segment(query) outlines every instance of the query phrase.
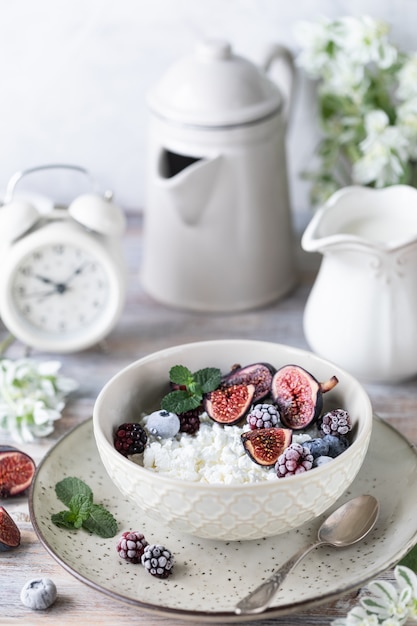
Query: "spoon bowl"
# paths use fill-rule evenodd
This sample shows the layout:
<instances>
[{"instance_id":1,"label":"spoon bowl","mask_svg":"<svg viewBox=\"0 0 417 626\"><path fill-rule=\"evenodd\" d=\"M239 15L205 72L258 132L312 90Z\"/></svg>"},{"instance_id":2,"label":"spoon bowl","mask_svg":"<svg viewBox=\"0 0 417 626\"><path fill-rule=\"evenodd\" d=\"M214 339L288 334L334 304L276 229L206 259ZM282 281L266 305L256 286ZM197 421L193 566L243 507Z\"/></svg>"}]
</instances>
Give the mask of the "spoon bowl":
<instances>
[{"instance_id":1,"label":"spoon bowl","mask_svg":"<svg viewBox=\"0 0 417 626\"><path fill-rule=\"evenodd\" d=\"M347 547L356 543L364 538L373 529L379 514L379 504L377 499L371 495L364 494L350 500L341 506L328 516L319 528L317 541L302 549L295 554L265 581L238 603L235 608L235 614L254 614L263 612L269 605L281 584L290 572L309 552L321 545L330 545L337 548Z\"/></svg>"}]
</instances>

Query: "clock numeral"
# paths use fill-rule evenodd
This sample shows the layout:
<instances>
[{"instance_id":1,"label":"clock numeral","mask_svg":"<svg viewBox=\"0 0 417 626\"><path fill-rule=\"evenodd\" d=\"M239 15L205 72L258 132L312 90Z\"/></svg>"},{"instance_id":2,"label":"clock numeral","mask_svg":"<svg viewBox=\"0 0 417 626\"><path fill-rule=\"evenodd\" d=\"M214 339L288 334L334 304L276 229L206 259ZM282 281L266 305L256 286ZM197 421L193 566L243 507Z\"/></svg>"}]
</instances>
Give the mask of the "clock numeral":
<instances>
[{"instance_id":1,"label":"clock numeral","mask_svg":"<svg viewBox=\"0 0 417 626\"><path fill-rule=\"evenodd\" d=\"M19 268L19 273L24 276L31 276L32 274L32 270L30 266L23 266Z\"/></svg>"}]
</instances>

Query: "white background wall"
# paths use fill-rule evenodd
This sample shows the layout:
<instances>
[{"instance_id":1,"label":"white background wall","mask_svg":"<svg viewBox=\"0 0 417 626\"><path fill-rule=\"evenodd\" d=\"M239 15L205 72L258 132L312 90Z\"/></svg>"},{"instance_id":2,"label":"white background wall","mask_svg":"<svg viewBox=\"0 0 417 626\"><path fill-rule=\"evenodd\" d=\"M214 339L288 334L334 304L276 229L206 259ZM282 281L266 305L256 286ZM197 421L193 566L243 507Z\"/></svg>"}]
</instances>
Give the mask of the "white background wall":
<instances>
[{"instance_id":1,"label":"white background wall","mask_svg":"<svg viewBox=\"0 0 417 626\"><path fill-rule=\"evenodd\" d=\"M147 110L145 99L146 91L175 60L190 53L198 41L206 36L228 39L237 53L259 63L268 44L282 42L297 52L292 26L300 19L313 19L320 15L368 14L385 20L391 24L391 38L405 50L417 49L417 0L113 0L0 0L0 198L11 175L18 170L50 162L74 163L90 169L104 187L113 189L118 202L127 209L139 210L144 205L145 183ZM314 102L310 86L302 82L288 139L288 151L291 190L294 210L305 209L308 204L306 185L299 182L299 173L308 163L315 143ZM70 184L50 174L32 179L31 188L65 201L71 197L75 187L63 192L61 186Z\"/></svg>"}]
</instances>

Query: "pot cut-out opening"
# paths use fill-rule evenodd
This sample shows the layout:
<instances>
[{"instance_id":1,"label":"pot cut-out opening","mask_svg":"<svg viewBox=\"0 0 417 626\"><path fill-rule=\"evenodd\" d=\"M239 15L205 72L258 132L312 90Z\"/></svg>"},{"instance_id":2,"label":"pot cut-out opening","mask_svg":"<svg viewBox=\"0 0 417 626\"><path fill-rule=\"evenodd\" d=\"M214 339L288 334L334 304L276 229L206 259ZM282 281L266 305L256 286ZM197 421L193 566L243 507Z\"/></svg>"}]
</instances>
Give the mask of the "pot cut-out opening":
<instances>
[{"instance_id":1,"label":"pot cut-out opening","mask_svg":"<svg viewBox=\"0 0 417 626\"><path fill-rule=\"evenodd\" d=\"M199 157L189 156L176 153L166 149L163 149L160 156L159 167L159 173L162 178L168 179L175 176L195 163L202 159Z\"/></svg>"}]
</instances>

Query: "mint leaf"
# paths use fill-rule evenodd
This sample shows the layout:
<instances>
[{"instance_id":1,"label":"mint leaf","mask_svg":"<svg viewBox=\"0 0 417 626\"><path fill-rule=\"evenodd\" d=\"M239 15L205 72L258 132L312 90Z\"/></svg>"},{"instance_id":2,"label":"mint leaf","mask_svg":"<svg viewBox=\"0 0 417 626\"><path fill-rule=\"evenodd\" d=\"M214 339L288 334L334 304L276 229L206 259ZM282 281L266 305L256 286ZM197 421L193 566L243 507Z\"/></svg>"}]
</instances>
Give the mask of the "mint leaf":
<instances>
[{"instance_id":1,"label":"mint leaf","mask_svg":"<svg viewBox=\"0 0 417 626\"><path fill-rule=\"evenodd\" d=\"M169 375L171 382L188 387L193 381L193 376L191 372L187 367L180 365L176 365L171 368Z\"/></svg>"},{"instance_id":2,"label":"mint leaf","mask_svg":"<svg viewBox=\"0 0 417 626\"><path fill-rule=\"evenodd\" d=\"M199 384L201 388L203 393L207 393L217 389L220 384L221 380L221 371L217 368L206 368L196 371L193 375L195 381Z\"/></svg>"},{"instance_id":3,"label":"mint leaf","mask_svg":"<svg viewBox=\"0 0 417 626\"><path fill-rule=\"evenodd\" d=\"M111 513L101 505L96 504L92 504L88 518L82 522L83 528L103 538L109 538L114 537L117 532L117 522Z\"/></svg>"},{"instance_id":4,"label":"mint leaf","mask_svg":"<svg viewBox=\"0 0 417 626\"><path fill-rule=\"evenodd\" d=\"M181 365L177 365L172 367L169 374L171 382L181 386L182 388L171 392L162 399L161 408L167 411L179 414L187 412L200 406L204 394L214 390L220 385L221 379L221 371L217 368L207 368L201 369L193 373L186 367Z\"/></svg>"},{"instance_id":5,"label":"mint leaf","mask_svg":"<svg viewBox=\"0 0 417 626\"><path fill-rule=\"evenodd\" d=\"M83 494L75 494L71 499L69 504L69 508L74 517L74 528L80 528L85 520L89 517L91 509L93 505L92 500L92 496L91 498Z\"/></svg>"},{"instance_id":6,"label":"mint leaf","mask_svg":"<svg viewBox=\"0 0 417 626\"><path fill-rule=\"evenodd\" d=\"M74 515L70 510L65 510L51 516L52 522L59 527L69 529L74 529Z\"/></svg>"},{"instance_id":7,"label":"mint leaf","mask_svg":"<svg viewBox=\"0 0 417 626\"><path fill-rule=\"evenodd\" d=\"M90 487L80 479L73 477L67 477L55 485L55 491L59 499L67 505L68 510L51 515L52 522L59 527L69 529L76 530L82 527L91 532L105 538L113 537L117 532L117 522L110 512L105 509L101 504L95 504L93 501L93 493Z\"/></svg>"},{"instance_id":8,"label":"mint leaf","mask_svg":"<svg viewBox=\"0 0 417 626\"><path fill-rule=\"evenodd\" d=\"M166 395L162 400L161 405L162 409L173 413L180 414L196 408L200 405L202 399L202 395L194 395L185 390L176 390Z\"/></svg>"},{"instance_id":9,"label":"mint leaf","mask_svg":"<svg viewBox=\"0 0 417 626\"><path fill-rule=\"evenodd\" d=\"M70 506L71 499L75 496L80 494L90 498L92 502L93 498L93 493L89 486L81 480L75 477L67 477L62 480L56 484L55 489L56 494L59 500L61 500L67 507L71 507Z\"/></svg>"}]
</instances>

